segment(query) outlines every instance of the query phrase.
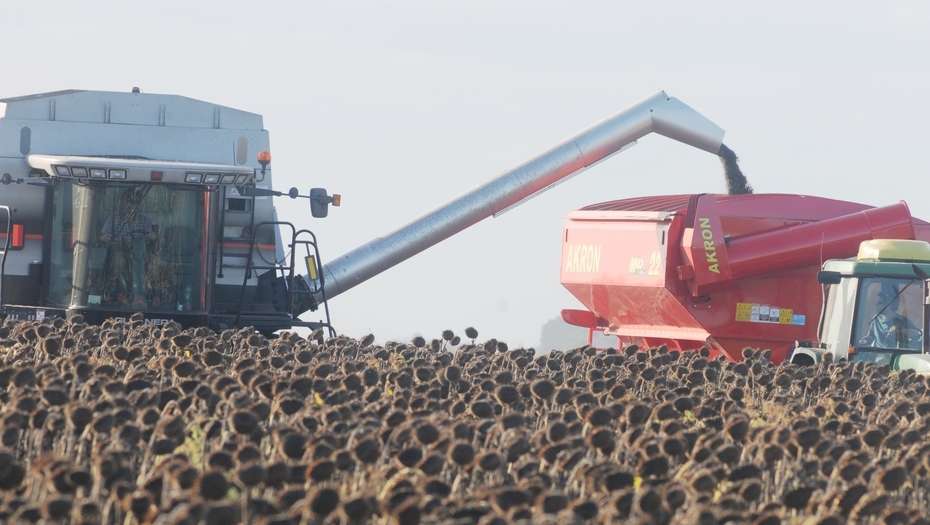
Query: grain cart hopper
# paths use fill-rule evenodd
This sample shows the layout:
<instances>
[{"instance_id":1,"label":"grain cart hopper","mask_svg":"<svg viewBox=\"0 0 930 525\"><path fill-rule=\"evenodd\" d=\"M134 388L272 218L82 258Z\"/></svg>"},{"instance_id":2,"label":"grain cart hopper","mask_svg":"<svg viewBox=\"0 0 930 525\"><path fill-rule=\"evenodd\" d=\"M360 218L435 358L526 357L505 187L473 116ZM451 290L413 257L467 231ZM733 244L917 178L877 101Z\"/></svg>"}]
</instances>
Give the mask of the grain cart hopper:
<instances>
[{"instance_id":1,"label":"grain cart hopper","mask_svg":"<svg viewBox=\"0 0 930 525\"><path fill-rule=\"evenodd\" d=\"M301 238L292 225L278 222L272 204L271 172L254 153L268 150L268 136L258 115L176 96L70 91L4 100L0 106L0 205L8 205L12 218L5 237L14 246L3 255L1 304L8 316L34 318L79 312L90 320L142 310L150 322L174 318L188 325L232 326L253 325L265 332L301 324L297 316L322 305L327 315L317 325L329 324L327 300L474 224L530 198L654 132L718 155L724 131L681 101L660 93L608 119L398 230L355 249L321 268L312 233ZM116 249L110 231L125 215L147 235ZM294 276L295 254L301 247L308 262L308 277ZM320 189L310 193L311 204L318 209L334 199ZM278 226L287 226L290 234L282 240Z\"/></svg>"},{"instance_id":2,"label":"grain cart hopper","mask_svg":"<svg viewBox=\"0 0 930 525\"><path fill-rule=\"evenodd\" d=\"M271 198L282 194L272 191L268 132L262 128L262 116L179 96L144 94L135 89L132 93L66 91L0 100L0 269L0 313L12 319L41 319L79 313L90 323L143 311L147 322L156 324L172 318L184 325L223 327L250 325L267 332L294 326L325 327L330 324L321 282L311 289L304 278L294 279L295 266L319 268L319 254L313 233L278 220ZM325 216L327 205L339 199L314 188L309 196L314 216ZM320 321L301 322L294 313L319 304L324 306ZM294 189L288 195L294 198L304 197Z\"/></svg>"},{"instance_id":3,"label":"grain cart hopper","mask_svg":"<svg viewBox=\"0 0 930 525\"><path fill-rule=\"evenodd\" d=\"M784 361L796 340L814 340L823 294L815 276L825 259L855 256L861 242L870 239L930 239L930 224L912 217L904 202L876 209L862 204L812 196L777 194L716 195L714 194L643 197L595 204L570 214L563 235L561 282L588 309L562 311L564 321L618 336L621 342L652 346L663 344L682 351L708 345L713 352L738 361L745 347L772 349L772 361Z\"/></svg>"},{"instance_id":4,"label":"grain cart hopper","mask_svg":"<svg viewBox=\"0 0 930 525\"><path fill-rule=\"evenodd\" d=\"M930 275L930 244L923 241L889 240L863 241L855 258L827 260L817 279L823 287L824 299L816 341L801 341L793 351L790 362L808 366L821 361L827 353L836 359L885 365L895 369L914 369L922 373L930 373L930 348L924 335L928 326L928 279Z\"/></svg>"}]
</instances>

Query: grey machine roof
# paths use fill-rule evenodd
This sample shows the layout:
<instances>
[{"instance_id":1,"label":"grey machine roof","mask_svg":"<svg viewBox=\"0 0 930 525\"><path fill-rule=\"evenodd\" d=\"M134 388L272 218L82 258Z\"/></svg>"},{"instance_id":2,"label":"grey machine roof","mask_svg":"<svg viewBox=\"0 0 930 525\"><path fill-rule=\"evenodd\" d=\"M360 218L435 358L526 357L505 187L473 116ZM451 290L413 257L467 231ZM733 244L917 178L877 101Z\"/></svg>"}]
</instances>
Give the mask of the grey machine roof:
<instances>
[{"instance_id":1,"label":"grey machine roof","mask_svg":"<svg viewBox=\"0 0 930 525\"><path fill-rule=\"evenodd\" d=\"M256 172L256 185L262 188L272 187L272 169L262 170L255 155L270 148L269 133L264 129L261 115L182 96L133 92L67 90L0 99L0 176L7 175L14 180L24 180L33 175L29 160L67 159L74 162L95 160L98 166L110 163L140 166L149 161L173 166L178 163L221 166L216 171L240 173ZM26 222L37 221L46 213L44 195L35 185L0 185L0 203L16 202L18 217ZM26 263L42 258L37 243L33 253L18 252L7 265L7 270L24 275ZM255 217L258 222L275 220L276 215L270 197L255 197ZM246 226L248 215L236 218L228 216L226 226ZM275 227L276 249L280 250L279 233ZM227 197L239 196L234 189L229 189ZM234 272L228 272L227 279L236 279Z\"/></svg>"},{"instance_id":2,"label":"grey machine roof","mask_svg":"<svg viewBox=\"0 0 930 525\"><path fill-rule=\"evenodd\" d=\"M0 118L20 120L120 124L240 130L263 130L263 124L261 115L182 96L128 92L88 91L82 90L64 90L52 92L0 99Z\"/></svg>"},{"instance_id":3,"label":"grey machine roof","mask_svg":"<svg viewBox=\"0 0 930 525\"><path fill-rule=\"evenodd\" d=\"M0 99L0 159L24 159L28 154L125 157L259 167L255 157L258 152L269 149L269 138L261 115L184 96L130 92L66 90ZM264 185L270 182L270 175L259 179Z\"/></svg>"}]
</instances>

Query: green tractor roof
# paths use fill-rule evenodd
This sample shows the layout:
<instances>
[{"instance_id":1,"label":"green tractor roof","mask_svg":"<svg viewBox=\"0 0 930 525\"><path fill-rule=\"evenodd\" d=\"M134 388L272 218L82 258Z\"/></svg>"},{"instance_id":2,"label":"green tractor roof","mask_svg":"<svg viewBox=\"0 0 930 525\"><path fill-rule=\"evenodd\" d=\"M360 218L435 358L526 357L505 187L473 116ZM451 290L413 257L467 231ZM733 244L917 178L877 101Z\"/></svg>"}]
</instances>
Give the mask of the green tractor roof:
<instances>
[{"instance_id":1,"label":"green tractor roof","mask_svg":"<svg viewBox=\"0 0 930 525\"><path fill-rule=\"evenodd\" d=\"M845 276L882 276L908 278L915 278L922 277L914 271L914 265L930 275L930 243L924 241L879 239L861 242L858 254L855 258L832 260L826 262L822 270L837 272Z\"/></svg>"}]
</instances>

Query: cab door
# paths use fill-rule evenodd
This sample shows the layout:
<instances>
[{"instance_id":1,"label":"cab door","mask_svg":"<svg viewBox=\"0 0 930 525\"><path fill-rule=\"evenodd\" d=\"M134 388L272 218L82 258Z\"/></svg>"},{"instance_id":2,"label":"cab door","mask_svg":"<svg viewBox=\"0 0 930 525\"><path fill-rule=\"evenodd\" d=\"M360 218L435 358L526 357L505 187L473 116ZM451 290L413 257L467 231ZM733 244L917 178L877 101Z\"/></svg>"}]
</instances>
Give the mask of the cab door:
<instances>
[{"instance_id":1,"label":"cab door","mask_svg":"<svg viewBox=\"0 0 930 525\"><path fill-rule=\"evenodd\" d=\"M859 279L854 277L844 277L839 283L827 285L819 336L821 343L825 345L827 351L833 354L835 358L848 358L848 352L851 341L859 283Z\"/></svg>"},{"instance_id":2,"label":"cab door","mask_svg":"<svg viewBox=\"0 0 930 525\"><path fill-rule=\"evenodd\" d=\"M9 249L4 255L2 291L2 303L12 305L35 306L40 304L44 286L43 264L46 258L45 243L47 188L4 179L0 183L0 205L8 207L10 216L0 210L0 251L9 243Z\"/></svg>"}]
</instances>

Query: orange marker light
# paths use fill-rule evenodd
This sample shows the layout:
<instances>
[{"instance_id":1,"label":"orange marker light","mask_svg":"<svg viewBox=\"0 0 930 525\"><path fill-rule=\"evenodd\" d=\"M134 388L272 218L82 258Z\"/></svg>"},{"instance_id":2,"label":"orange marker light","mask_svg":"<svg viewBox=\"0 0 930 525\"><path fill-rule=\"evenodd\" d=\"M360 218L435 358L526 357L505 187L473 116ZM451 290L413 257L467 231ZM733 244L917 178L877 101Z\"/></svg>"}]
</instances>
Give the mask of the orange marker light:
<instances>
[{"instance_id":1,"label":"orange marker light","mask_svg":"<svg viewBox=\"0 0 930 525\"><path fill-rule=\"evenodd\" d=\"M10 245L11 249L22 249L24 246L24 228L22 224L13 224L11 232L11 243Z\"/></svg>"},{"instance_id":2,"label":"orange marker light","mask_svg":"<svg viewBox=\"0 0 930 525\"><path fill-rule=\"evenodd\" d=\"M271 153L268 151L260 151L257 156L257 160L260 164L265 165L269 164L271 161Z\"/></svg>"},{"instance_id":3,"label":"orange marker light","mask_svg":"<svg viewBox=\"0 0 930 525\"><path fill-rule=\"evenodd\" d=\"M332 197L332 205L338 208L341 204L341 200L342 200L341 194L333 194Z\"/></svg>"}]
</instances>

